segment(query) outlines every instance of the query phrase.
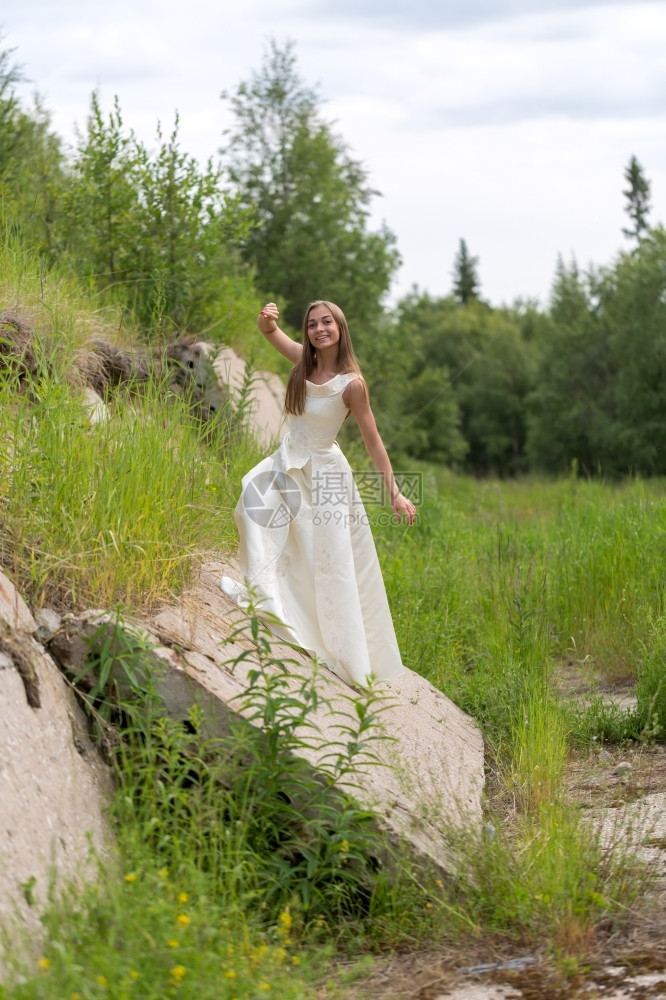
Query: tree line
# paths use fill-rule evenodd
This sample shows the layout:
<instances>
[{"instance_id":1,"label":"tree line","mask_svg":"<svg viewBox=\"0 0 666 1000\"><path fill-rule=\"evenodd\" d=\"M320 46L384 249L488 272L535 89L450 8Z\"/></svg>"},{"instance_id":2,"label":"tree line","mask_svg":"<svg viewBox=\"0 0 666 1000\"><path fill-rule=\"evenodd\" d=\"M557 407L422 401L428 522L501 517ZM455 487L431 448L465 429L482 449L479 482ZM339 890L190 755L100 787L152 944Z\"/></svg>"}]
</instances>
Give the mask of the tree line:
<instances>
[{"instance_id":1,"label":"tree line","mask_svg":"<svg viewBox=\"0 0 666 1000\"><path fill-rule=\"evenodd\" d=\"M437 298L415 287L390 310L384 301L400 260L395 236L386 225L371 228L368 211L376 193L367 172L323 115L320 95L299 77L293 45L270 44L261 68L224 98L234 115L217 157L203 165L181 148L178 115L167 133L157 124L154 146L149 148L126 127L118 100L106 112L93 92L86 124L68 155L39 101L27 108L16 95L23 76L11 50L0 51L0 196L4 236L35 249L44 265L77 273L104 303L113 303L147 341L192 331L225 342L251 323L260 300L277 300L289 327L298 330L303 306L312 298L330 298L344 307L373 392L374 405L393 454L434 461L477 474L513 475L532 470L556 474L574 469L586 475L666 474L666 231L649 223L650 184L635 156L625 170L628 245L608 267L581 271L575 261L558 263L547 308L526 301L495 309L483 301L477 260L462 239L453 265L451 294Z\"/></svg>"}]
</instances>

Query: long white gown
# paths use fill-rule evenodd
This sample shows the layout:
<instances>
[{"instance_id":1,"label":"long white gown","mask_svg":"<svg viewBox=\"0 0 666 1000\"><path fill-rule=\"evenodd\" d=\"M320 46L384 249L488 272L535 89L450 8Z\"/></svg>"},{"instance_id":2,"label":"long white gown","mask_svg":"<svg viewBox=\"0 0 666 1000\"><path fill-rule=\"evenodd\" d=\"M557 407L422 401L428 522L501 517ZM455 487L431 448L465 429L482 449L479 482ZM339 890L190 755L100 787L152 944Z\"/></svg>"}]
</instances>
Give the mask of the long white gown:
<instances>
[{"instance_id":1,"label":"long white gown","mask_svg":"<svg viewBox=\"0 0 666 1000\"><path fill-rule=\"evenodd\" d=\"M243 579L255 589L262 609L277 617L287 629L272 629L307 650L349 684L366 684L372 676L383 681L400 675L403 669L371 530L349 464L335 439L348 411L341 396L356 374L338 374L321 386L307 381L304 414L290 417L289 430L278 450L260 463L242 479L243 490L234 514L240 535L240 568ZM223 576L220 587L242 607L247 603L247 590L237 582Z\"/></svg>"}]
</instances>

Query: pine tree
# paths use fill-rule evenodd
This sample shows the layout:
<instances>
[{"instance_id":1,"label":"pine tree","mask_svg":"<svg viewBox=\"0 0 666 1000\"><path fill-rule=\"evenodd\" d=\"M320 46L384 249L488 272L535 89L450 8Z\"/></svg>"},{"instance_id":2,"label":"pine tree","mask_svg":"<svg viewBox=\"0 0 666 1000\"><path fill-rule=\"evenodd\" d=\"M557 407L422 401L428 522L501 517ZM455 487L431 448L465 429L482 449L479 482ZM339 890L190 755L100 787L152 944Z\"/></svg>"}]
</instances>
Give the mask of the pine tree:
<instances>
[{"instance_id":1,"label":"pine tree","mask_svg":"<svg viewBox=\"0 0 666 1000\"><path fill-rule=\"evenodd\" d=\"M470 257L465 240L461 239L458 252L455 258L453 272L454 284L453 288L455 296L460 303L465 305L472 300L479 300L480 284L477 271L479 257Z\"/></svg>"},{"instance_id":2,"label":"pine tree","mask_svg":"<svg viewBox=\"0 0 666 1000\"><path fill-rule=\"evenodd\" d=\"M272 41L260 70L228 97L235 120L224 151L230 178L243 206L254 210L255 224L243 245L244 258L256 269L257 283L264 293L288 300L282 315L288 323L299 327L306 302L318 298L333 299L343 307L349 321L367 327L379 311L399 259L394 236L385 226L373 231L368 226L369 206L375 194L364 167L350 156L348 147L321 115L319 95L300 80L291 43L282 48Z\"/></svg>"},{"instance_id":3,"label":"pine tree","mask_svg":"<svg viewBox=\"0 0 666 1000\"><path fill-rule=\"evenodd\" d=\"M648 230L647 217L650 207L650 183L646 178L640 165L635 156L633 156L624 172L624 176L630 187L623 192L627 202L624 209L632 221L633 227L629 229L623 228L622 232L625 236L639 240L642 234Z\"/></svg>"}]
</instances>

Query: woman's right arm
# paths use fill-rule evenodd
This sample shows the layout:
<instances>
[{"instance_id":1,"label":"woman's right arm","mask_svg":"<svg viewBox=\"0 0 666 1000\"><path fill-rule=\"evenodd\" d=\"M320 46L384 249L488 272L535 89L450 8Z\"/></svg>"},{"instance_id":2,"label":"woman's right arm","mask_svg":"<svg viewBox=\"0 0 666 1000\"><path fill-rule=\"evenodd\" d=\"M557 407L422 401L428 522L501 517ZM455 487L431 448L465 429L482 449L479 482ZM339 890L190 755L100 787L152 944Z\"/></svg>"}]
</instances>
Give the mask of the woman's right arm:
<instances>
[{"instance_id":1,"label":"woman's right arm","mask_svg":"<svg viewBox=\"0 0 666 1000\"><path fill-rule=\"evenodd\" d=\"M300 361L303 349L301 344L297 343L284 333L277 325L277 319L279 315L279 311L275 303L268 303L262 309L257 319L257 325L259 329L269 342L294 365Z\"/></svg>"}]
</instances>

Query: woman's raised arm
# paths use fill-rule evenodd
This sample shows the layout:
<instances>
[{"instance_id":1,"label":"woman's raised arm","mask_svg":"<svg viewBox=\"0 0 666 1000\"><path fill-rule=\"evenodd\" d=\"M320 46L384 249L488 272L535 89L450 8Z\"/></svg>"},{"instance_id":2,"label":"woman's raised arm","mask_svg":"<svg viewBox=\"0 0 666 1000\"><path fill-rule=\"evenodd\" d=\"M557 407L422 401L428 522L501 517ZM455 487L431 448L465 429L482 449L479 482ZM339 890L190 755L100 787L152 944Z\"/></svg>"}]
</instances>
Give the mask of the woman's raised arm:
<instances>
[{"instance_id":1,"label":"woman's raised arm","mask_svg":"<svg viewBox=\"0 0 666 1000\"><path fill-rule=\"evenodd\" d=\"M301 344L297 343L288 336L278 327L277 322L279 311L275 303L267 303L260 312L257 321L258 328L275 349L288 359L292 364L296 364L300 361L303 349Z\"/></svg>"}]
</instances>

